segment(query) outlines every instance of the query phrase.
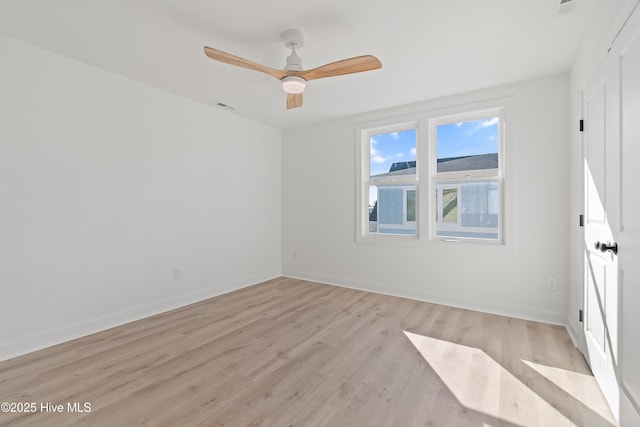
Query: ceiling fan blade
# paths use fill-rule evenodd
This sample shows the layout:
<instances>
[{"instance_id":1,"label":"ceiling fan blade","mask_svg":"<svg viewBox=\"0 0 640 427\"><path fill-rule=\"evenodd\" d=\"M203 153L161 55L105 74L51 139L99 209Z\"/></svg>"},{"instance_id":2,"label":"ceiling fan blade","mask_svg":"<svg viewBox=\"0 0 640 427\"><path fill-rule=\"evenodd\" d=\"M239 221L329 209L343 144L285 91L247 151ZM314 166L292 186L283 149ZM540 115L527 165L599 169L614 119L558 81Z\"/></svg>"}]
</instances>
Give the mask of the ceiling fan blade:
<instances>
[{"instance_id":1,"label":"ceiling fan blade","mask_svg":"<svg viewBox=\"0 0 640 427\"><path fill-rule=\"evenodd\" d=\"M289 109L297 108L302 106L303 104L303 95L302 93L296 94L292 94L288 93L287 95L286 108Z\"/></svg>"},{"instance_id":2,"label":"ceiling fan blade","mask_svg":"<svg viewBox=\"0 0 640 427\"><path fill-rule=\"evenodd\" d=\"M274 77L280 80L289 74L287 72L262 65L240 57L231 54L220 50L205 46L204 49L206 56L212 59L229 64L265 73Z\"/></svg>"},{"instance_id":3,"label":"ceiling fan blade","mask_svg":"<svg viewBox=\"0 0 640 427\"><path fill-rule=\"evenodd\" d=\"M334 62L309 70L303 71L296 74L308 81L310 80L322 78L342 75L361 72L378 69L382 67L381 63L375 56L369 55L365 55L363 56L355 57Z\"/></svg>"}]
</instances>

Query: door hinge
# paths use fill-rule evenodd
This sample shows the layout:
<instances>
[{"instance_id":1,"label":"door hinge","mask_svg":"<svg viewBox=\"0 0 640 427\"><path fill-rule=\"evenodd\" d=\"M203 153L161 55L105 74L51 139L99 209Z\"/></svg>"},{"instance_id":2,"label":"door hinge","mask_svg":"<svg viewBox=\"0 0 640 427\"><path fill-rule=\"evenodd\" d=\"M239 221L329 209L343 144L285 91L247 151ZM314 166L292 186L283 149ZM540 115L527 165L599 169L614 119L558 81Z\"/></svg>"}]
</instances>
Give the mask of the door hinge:
<instances>
[{"instance_id":1,"label":"door hinge","mask_svg":"<svg viewBox=\"0 0 640 427\"><path fill-rule=\"evenodd\" d=\"M579 216L579 225L580 227L584 227L584 216L585 215L581 214Z\"/></svg>"},{"instance_id":2,"label":"door hinge","mask_svg":"<svg viewBox=\"0 0 640 427\"><path fill-rule=\"evenodd\" d=\"M579 322L583 322L583 311L581 308L579 311Z\"/></svg>"},{"instance_id":3,"label":"door hinge","mask_svg":"<svg viewBox=\"0 0 640 427\"><path fill-rule=\"evenodd\" d=\"M582 132L584 131L584 120L581 119L579 122L579 131Z\"/></svg>"}]
</instances>

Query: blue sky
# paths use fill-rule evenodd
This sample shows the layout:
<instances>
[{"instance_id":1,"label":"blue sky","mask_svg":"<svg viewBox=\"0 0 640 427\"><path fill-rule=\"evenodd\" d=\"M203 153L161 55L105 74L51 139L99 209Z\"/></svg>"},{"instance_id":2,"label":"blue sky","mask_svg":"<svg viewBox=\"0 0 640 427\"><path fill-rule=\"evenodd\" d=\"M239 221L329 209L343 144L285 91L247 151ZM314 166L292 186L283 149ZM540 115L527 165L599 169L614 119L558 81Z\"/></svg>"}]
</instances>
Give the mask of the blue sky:
<instances>
[{"instance_id":1,"label":"blue sky","mask_svg":"<svg viewBox=\"0 0 640 427\"><path fill-rule=\"evenodd\" d=\"M400 161L416 161L416 129L409 130L377 135L370 137L370 174L375 175L388 172L392 163Z\"/></svg>"},{"instance_id":2,"label":"blue sky","mask_svg":"<svg viewBox=\"0 0 640 427\"><path fill-rule=\"evenodd\" d=\"M494 153L498 153L498 117L450 124L437 126L437 158L444 158Z\"/></svg>"}]
</instances>

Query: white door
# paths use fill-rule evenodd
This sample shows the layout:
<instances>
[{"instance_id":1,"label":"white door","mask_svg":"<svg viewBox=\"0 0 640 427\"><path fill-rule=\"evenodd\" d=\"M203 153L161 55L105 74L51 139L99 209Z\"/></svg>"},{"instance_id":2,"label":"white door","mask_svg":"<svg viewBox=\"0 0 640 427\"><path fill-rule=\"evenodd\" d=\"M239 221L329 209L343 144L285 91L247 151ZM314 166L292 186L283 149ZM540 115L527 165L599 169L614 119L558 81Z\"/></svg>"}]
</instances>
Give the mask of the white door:
<instances>
[{"instance_id":1,"label":"white door","mask_svg":"<svg viewBox=\"0 0 640 427\"><path fill-rule=\"evenodd\" d=\"M584 325L587 359L611 407L616 409L619 405L619 395L616 368L617 361L618 315L618 257L614 252L616 237L614 235L616 216L612 209L616 183L611 175L611 164L615 156L612 150L619 142L619 81L615 63L605 62L592 78L583 93L583 102L584 132L583 136L585 205L584 220Z\"/></svg>"},{"instance_id":2,"label":"white door","mask_svg":"<svg viewBox=\"0 0 640 427\"><path fill-rule=\"evenodd\" d=\"M636 9L618 36L605 60L583 92L583 111L585 123L584 145L585 195L585 280L584 324L587 347L587 358L598 381L621 426L640 426L640 9Z\"/></svg>"}]
</instances>

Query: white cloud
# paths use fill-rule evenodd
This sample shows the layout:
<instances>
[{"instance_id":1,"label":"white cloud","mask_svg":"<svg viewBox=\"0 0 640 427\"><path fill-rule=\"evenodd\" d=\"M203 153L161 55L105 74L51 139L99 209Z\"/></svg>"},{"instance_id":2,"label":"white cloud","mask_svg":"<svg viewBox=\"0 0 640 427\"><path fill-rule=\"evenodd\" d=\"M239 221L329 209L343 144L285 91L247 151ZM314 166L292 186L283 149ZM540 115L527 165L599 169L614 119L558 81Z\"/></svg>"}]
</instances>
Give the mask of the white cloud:
<instances>
[{"instance_id":1,"label":"white cloud","mask_svg":"<svg viewBox=\"0 0 640 427\"><path fill-rule=\"evenodd\" d=\"M413 156L417 155L416 154L416 148L414 147L412 147L410 151Z\"/></svg>"},{"instance_id":2,"label":"white cloud","mask_svg":"<svg viewBox=\"0 0 640 427\"><path fill-rule=\"evenodd\" d=\"M498 124L499 120L498 117L495 117L484 121L480 123L479 127L482 128L488 127L493 125Z\"/></svg>"},{"instance_id":3,"label":"white cloud","mask_svg":"<svg viewBox=\"0 0 640 427\"><path fill-rule=\"evenodd\" d=\"M375 144L376 145L378 141L377 141L376 137L370 137L370 156L372 157L381 154L381 152L375 148Z\"/></svg>"},{"instance_id":4,"label":"white cloud","mask_svg":"<svg viewBox=\"0 0 640 427\"><path fill-rule=\"evenodd\" d=\"M401 158L405 156L405 154L403 153L398 153L396 156L396 157Z\"/></svg>"},{"instance_id":5,"label":"white cloud","mask_svg":"<svg viewBox=\"0 0 640 427\"><path fill-rule=\"evenodd\" d=\"M384 157L377 155L373 156L371 156L371 161L375 163L383 163L387 160Z\"/></svg>"},{"instance_id":6,"label":"white cloud","mask_svg":"<svg viewBox=\"0 0 640 427\"><path fill-rule=\"evenodd\" d=\"M399 136L398 132L393 132L389 134L391 135L393 139L397 140Z\"/></svg>"},{"instance_id":7,"label":"white cloud","mask_svg":"<svg viewBox=\"0 0 640 427\"><path fill-rule=\"evenodd\" d=\"M464 123L465 122L459 122L457 123L456 124L456 125L458 128L462 126Z\"/></svg>"}]
</instances>

